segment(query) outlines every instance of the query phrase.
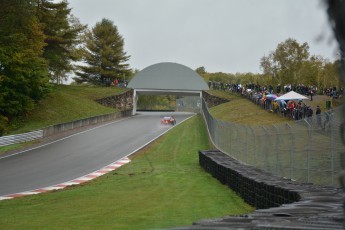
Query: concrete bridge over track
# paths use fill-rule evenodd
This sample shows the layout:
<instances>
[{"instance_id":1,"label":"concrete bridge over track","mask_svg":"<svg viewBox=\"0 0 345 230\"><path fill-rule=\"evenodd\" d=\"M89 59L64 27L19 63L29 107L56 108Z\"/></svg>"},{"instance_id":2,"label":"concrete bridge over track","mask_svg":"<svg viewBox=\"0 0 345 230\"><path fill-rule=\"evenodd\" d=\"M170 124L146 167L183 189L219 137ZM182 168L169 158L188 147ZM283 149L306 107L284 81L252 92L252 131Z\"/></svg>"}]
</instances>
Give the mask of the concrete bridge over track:
<instances>
[{"instance_id":1,"label":"concrete bridge over track","mask_svg":"<svg viewBox=\"0 0 345 230\"><path fill-rule=\"evenodd\" d=\"M209 88L205 81L193 70L185 66L180 64L167 62L163 62L149 66L144 69L136 74L133 79L129 82L128 87L133 89L133 115L136 114L137 106L138 96L143 95L166 95L189 96L197 96L202 97L202 90L209 90Z\"/></svg>"}]
</instances>

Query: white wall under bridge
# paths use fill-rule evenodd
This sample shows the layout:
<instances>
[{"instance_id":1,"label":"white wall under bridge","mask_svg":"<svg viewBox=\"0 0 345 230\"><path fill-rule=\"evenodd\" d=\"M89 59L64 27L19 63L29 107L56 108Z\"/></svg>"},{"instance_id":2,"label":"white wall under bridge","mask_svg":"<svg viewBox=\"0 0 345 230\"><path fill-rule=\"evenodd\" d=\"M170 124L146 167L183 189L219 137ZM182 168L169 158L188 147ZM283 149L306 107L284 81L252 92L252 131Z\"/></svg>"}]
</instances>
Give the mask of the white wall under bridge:
<instances>
[{"instance_id":1,"label":"white wall under bridge","mask_svg":"<svg viewBox=\"0 0 345 230\"><path fill-rule=\"evenodd\" d=\"M199 96L202 100L202 91L190 90L170 90L164 89L166 90L152 89L134 89L133 92L133 110L132 114L135 115L137 111L137 102L140 95L152 95L156 96L165 95L184 96Z\"/></svg>"}]
</instances>

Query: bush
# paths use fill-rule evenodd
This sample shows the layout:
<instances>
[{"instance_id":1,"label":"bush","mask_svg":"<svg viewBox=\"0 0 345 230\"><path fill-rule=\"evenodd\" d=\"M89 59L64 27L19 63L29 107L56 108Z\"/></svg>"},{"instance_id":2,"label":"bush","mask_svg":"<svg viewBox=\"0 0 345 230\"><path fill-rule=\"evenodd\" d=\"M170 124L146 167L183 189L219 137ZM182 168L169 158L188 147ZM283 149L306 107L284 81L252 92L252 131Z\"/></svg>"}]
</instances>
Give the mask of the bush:
<instances>
[{"instance_id":1,"label":"bush","mask_svg":"<svg viewBox=\"0 0 345 230\"><path fill-rule=\"evenodd\" d=\"M8 118L0 115L0 136L3 136L6 132L8 128Z\"/></svg>"}]
</instances>

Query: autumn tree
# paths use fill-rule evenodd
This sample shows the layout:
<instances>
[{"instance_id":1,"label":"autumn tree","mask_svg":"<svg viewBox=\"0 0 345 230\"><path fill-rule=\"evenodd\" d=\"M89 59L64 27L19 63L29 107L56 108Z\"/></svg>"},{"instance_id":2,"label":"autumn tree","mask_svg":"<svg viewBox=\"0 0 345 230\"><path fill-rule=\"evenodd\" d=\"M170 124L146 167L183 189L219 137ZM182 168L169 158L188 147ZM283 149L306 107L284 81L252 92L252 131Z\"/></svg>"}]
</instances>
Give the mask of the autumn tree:
<instances>
[{"instance_id":1,"label":"autumn tree","mask_svg":"<svg viewBox=\"0 0 345 230\"><path fill-rule=\"evenodd\" d=\"M323 71L325 66L328 61L321 56L313 55L308 59L308 60L304 62L302 66L300 71L302 78L299 83L302 84L309 86L313 85L318 87L316 88L320 88L323 86L322 81L323 75Z\"/></svg>"},{"instance_id":2,"label":"autumn tree","mask_svg":"<svg viewBox=\"0 0 345 230\"><path fill-rule=\"evenodd\" d=\"M113 81L115 78L121 79L125 76L131 75L129 68L128 70L129 65L125 62L129 61L129 57L124 50L124 39L119 33L117 28L111 20L103 19L102 21L97 23L92 29L85 34L85 45L82 54L84 65L80 65L79 69L76 73L77 77L73 79L78 83L87 82L94 84L102 84Z\"/></svg>"},{"instance_id":3,"label":"autumn tree","mask_svg":"<svg viewBox=\"0 0 345 230\"><path fill-rule=\"evenodd\" d=\"M289 38L283 42L279 43L275 51L271 52L268 56L264 56L261 60L260 65L262 69L265 74L270 74L276 79L278 84L289 83L299 83L302 77L301 74L301 69L304 62L308 60L309 56L309 47L308 43L299 44L295 39Z\"/></svg>"},{"instance_id":4,"label":"autumn tree","mask_svg":"<svg viewBox=\"0 0 345 230\"><path fill-rule=\"evenodd\" d=\"M207 73L206 72L206 70L204 66L200 66L202 67L198 67L195 71L200 75Z\"/></svg>"},{"instance_id":5,"label":"autumn tree","mask_svg":"<svg viewBox=\"0 0 345 230\"><path fill-rule=\"evenodd\" d=\"M0 68L0 135L3 131L4 123L17 116L28 113L34 106L35 102L39 100L44 95L49 79L47 69L47 64L45 60L42 56L44 50L45 42L44 41L45 37L40 24L35 15L33 4L34 0L20 0L10 1L0 0Z\"/></svg>"},{"instance_id":6,"label":"autumn tree","mask_svg":"<svg viewBox=\"0 0 345 230\"><path fill-rule=\"evenodd\" d=\"M269 55L265 56L262 57L260 61L260 66L263 72L263 78L272 78L275 84L281 84L283 80L282 76L283 75L279 74L280 66L279 62L274 59L274 54L272 51Z\"/></svg>"},{"instance_id":7,"label":"autumn tree","mask_svg":"<svg viewBox=\"0 0 345 230\"><path fill-rule=\"evenodd\" d=\"M344 82L342 82L340 77L339 74L340 62L341 61L337 60L332 63L333 62L326 62L322 70L322 76L320 80L322 88L327 88L336 86L337 87L344 86Z\"/></svg>"}]
</instances>

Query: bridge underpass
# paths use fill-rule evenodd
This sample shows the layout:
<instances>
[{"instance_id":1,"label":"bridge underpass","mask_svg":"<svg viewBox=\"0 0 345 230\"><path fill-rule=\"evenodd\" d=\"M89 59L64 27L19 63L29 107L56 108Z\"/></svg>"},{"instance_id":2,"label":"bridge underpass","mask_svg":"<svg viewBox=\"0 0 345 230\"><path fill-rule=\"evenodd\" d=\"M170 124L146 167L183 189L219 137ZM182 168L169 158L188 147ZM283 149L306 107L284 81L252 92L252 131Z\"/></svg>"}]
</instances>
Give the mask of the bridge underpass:
<instances>
[{"instance_id":1,"label":"bridge underpass","mask_svg":"<svg viewBox=\"0 0 345 230\"><path fill-rule=\"evenodd\" d=\"M189 96L197 96L202 98L202 90L209 90L208 86L201 76L199 75L193 70L183 65L175 63L165 62L152 65L148 67L137 73L129 83L128 88L133 88L133 116L137 111L137 107L138 97L141 95L153 95L157 96L162 95Z\"/></svg>"}]
</instances>

